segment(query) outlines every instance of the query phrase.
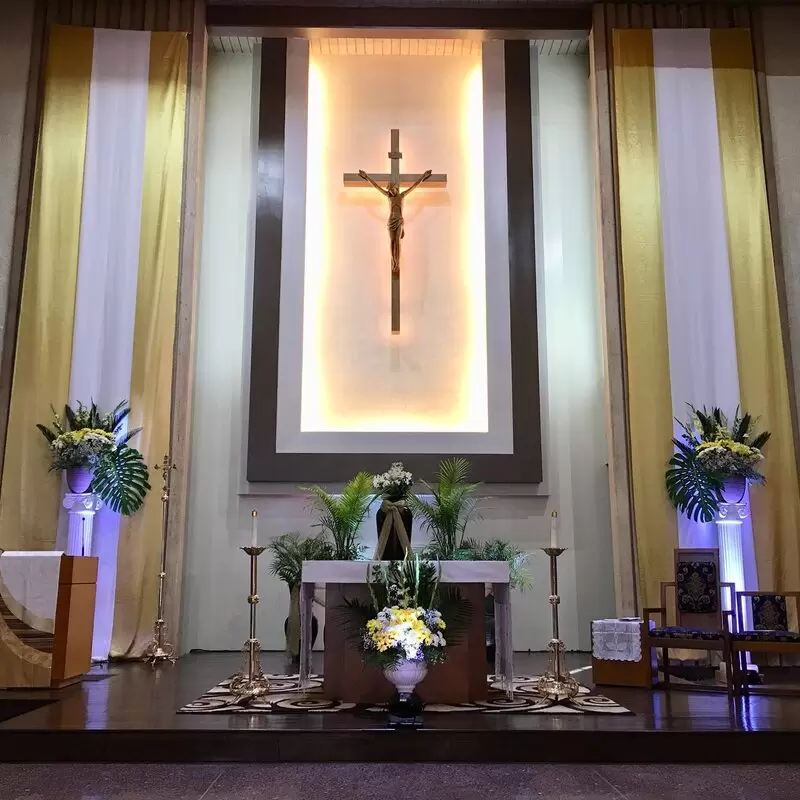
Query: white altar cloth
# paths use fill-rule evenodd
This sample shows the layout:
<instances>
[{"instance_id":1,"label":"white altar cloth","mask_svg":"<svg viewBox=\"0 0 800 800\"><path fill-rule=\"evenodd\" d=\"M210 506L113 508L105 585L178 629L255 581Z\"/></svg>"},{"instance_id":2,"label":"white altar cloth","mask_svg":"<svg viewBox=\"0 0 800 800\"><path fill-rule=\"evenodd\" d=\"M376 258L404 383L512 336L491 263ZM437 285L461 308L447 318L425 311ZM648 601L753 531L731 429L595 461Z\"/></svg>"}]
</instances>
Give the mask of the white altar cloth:
<instances>
[{"instance_id":1,"label":"white altar cloth","mask_svg":"<svg viewBox=\"0 0 800 800\"><path fill-rule=\"evenodd\" d=\"M642 654L641 627L643 620L639 618L613 618L609 619L593 620L592 625L592 635L593 657L600 660L625 661L637 662L641 660ZM650 628L656 626L654 622L650 621Z\"/></svg>"},{"instance_id":2,"label":"white altar cloth","mask_svg":"<svg viewBox=\"0 0 800 800\"><path fill-rule=\"evenodd\" d=\"M0 596L8 609L16 618L33 628L50 634L54 631L62 551L4 551L0 556Z\"/></svg>"},{"instance_id":3,"label":"white altar cloth","mask_svg":"<svg viewBox=\"0 0 800 800\"><path fill-rule=\"evenodd\" d=\"M440 581L444 583L472 583L491 584L495 600L495 639L496 643L495 672L509 698L513 696L513 652L509 574L508 564L500 561L440 561L439 565L441 570ZM373 567L382 562L370 561L303 561L300 603L301 625L300 656L300 687L307 687L311 672L312 626L312 608L316 585L366 583ZM483 613L481 608L474 613Z\"/></svg>"}]
</instances>

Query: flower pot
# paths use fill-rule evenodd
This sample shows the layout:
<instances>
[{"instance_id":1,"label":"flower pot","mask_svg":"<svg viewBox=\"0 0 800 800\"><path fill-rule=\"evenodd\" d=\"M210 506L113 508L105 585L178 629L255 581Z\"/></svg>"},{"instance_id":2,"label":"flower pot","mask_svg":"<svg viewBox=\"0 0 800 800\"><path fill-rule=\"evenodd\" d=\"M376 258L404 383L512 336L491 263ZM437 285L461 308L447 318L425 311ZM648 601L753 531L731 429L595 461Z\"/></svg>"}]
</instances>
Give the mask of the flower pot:
<instances>
[{"instance_id":1,"label":"flower pot","mask_svg":"<svg viewBox=\"0 0 800 800\"><path fill-rule=\"evenodd\" d=\"M81 466L71 467L66 469L66 479L70 492L77 494L83 494L88 492L93 478L93 474L91 468Z\"/></svg>"},{"instance_id":2,"label":"flower pot","mask_svg":"<svg viewBox=\"0 0 800 800\"><path fill-rule=\"evenodd\" d=\"M286 651L293 661L298 661L300 654L300 630L301 626L300 619L300 586L290 587L290 603L289 614L284 623L284 631L286 642ZM316 641L318 634L318 621L312 613L312 648Z\"/></svg>"},{"instance_id":3,"label":"flower pot","mask_svg":"<svg viewBox=\"0 0 800 800\"><path fill-rule=\"evenodd\" d=\"M730 504L737 504L743 502L747 487L747 478L740 476L734 476L725 480L723 484L723 488L721 493L724 502Z\"/></svg>"},{"instance_id":4,"label":"flower pot","mask_svg":"<svg viewBox=\"0 0 800 800\"><path fill-rule=\"evenodd\" d=\"M388 667L383 670L385 677L394 685L401 700L408 697L413 693L415 688L427 675L427 664L423 661L412 661L407 659L403 659L391 667Z\"/></svg>"},{"instance_id":5,"label":"flower pot","mask_svg":"<svg viewBox=\"0 0 800 800\"><path fill-rule=\"evenodd\" d=\"M384 552L378 556L383 560L403 560L405 557L405 551L393 522ZM406 506L401 506L398 510L410 543L412 536L413 515L411 509ZM381 532L388 513L383 507L378 509L376 516L376 522L378 539L380 540ZM390 503L398 502L401 498L385 498Z\"/></svg>"}]
</instances>

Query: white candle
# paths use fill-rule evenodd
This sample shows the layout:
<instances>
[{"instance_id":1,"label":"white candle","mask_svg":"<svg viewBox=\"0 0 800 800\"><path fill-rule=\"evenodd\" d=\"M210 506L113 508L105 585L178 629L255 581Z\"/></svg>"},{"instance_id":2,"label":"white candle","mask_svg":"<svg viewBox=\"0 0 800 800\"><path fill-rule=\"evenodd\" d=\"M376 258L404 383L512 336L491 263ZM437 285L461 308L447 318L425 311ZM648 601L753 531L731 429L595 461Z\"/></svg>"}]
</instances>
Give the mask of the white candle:
<instances>
[{"instance_id":1,"label":"white candle","mask_svg":"<svg viewBox=\"0 0 800 800\"><path fill-rule=\"evenodd\" d=\"M257 523L258 513L255 509L252 512L251 543L251 547L257 547Z\"/></svg>"},{"instance_id":2,"label":"white candle","mask_svg":"<svg viewBox=\"0 0 800 800\"><path fill-rule=\"evenodd\" d=\"M557 511L553 511L551 516L550 537L550 548L558 548L557 539L557 517L558 515Z\"/></svg>"}]
</instances>

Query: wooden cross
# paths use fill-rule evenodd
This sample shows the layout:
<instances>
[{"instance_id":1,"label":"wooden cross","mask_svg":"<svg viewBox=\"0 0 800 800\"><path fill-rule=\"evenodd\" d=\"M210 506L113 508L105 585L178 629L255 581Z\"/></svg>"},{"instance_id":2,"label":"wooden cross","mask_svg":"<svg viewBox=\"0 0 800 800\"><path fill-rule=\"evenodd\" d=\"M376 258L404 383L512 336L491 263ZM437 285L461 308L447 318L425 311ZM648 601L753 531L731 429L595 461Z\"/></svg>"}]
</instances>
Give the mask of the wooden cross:
<instances>
[{"instance_id":1,"label":"wooden cross","mask_svg":"<svg viewBox=\"0 0 800 800\"><path fill-rule=\"evenodd\" d=\"M389 158L391 162L391 173L369 175L362 170L357 173L345 173L343 177L345 187L374 187L390 200L390 213L387 227L389 231L392 269L391 276L391 334L400 334L400 243L404 235L404 222L402 211L404 197L422 183L431 188L447 188L447 174L432 174L430 170L422 174L400 174L399 163L402 156L399 146L399 129L391 129ZM387 183L386 189L380 184ZM401 191L402 187L407 187L405 191Z\"/></svg>"}]
</instances>

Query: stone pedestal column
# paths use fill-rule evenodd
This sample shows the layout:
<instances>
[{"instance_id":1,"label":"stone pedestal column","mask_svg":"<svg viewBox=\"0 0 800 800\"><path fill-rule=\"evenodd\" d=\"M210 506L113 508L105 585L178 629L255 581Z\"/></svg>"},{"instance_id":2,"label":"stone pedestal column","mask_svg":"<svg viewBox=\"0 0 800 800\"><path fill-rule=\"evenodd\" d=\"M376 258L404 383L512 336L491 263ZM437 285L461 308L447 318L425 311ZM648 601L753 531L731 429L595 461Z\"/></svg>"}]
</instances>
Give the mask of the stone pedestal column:
<instances>
[{"instance_id":1,"label":"stone pedestal column","mask_svg":"<svg viewBox=\"0 0 800 800\"><path fill-rule=\"evenodd\" d=\"M720 507L716 522L719 548L721 576L722 581L734 584L736 592L745 590L745 581L744 560L741 533L743 522L748 517L748 507L746 503L722 503ZM733 597L733 607L735 611L736 597Z\"/></svg>"},{"instance_id":2,"label":"stone pedestal column","mask_svg":"<svg viewBox=\"0 0 800 800\"><path fill-rule=\"evenodd\" d=\"M81 556L92 556L92 538L95 515L102 506L102 501L95 493L68 493L64 495L63 506L68 512L69 523L66 555Z\"/></svg>"}]
</instances>

